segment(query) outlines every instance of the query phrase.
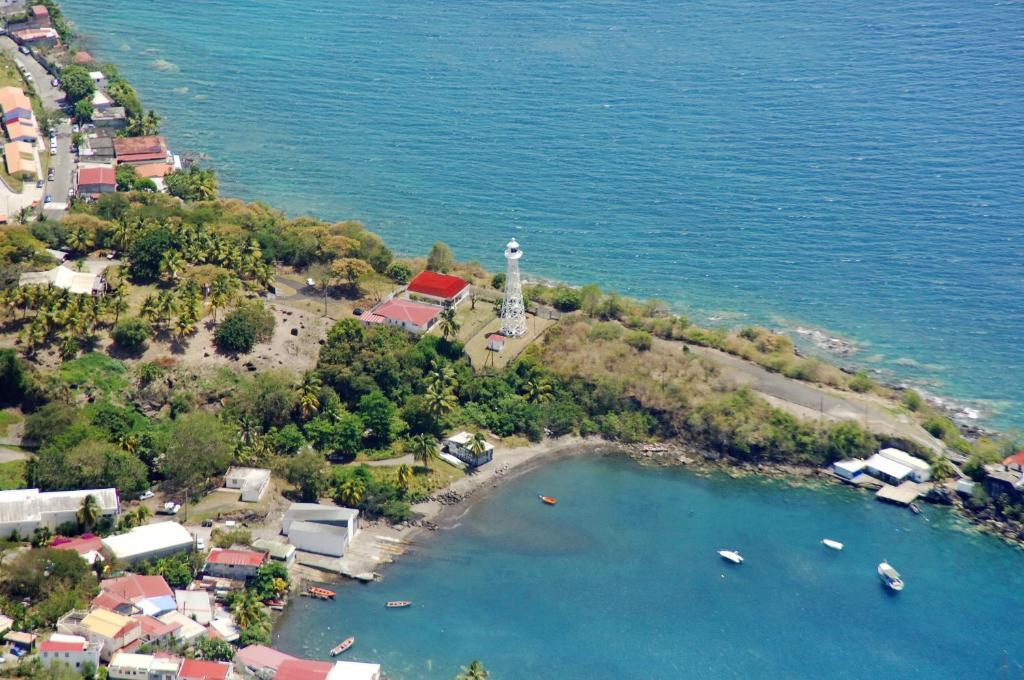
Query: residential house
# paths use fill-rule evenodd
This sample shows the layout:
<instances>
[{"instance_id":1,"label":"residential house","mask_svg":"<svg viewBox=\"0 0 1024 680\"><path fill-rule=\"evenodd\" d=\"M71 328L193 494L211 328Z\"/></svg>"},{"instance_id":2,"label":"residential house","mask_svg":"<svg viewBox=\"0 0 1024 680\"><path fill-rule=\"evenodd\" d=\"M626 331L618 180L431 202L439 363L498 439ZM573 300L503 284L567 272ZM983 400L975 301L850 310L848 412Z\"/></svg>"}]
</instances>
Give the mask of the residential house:
<instances>
[{"instance_id":1,"label":"residential house","mask_svg":"<svg viewBox=\"0 0 1024 680\"><path fill-rule=\"evenodd\" d=\"M29 144L34 144L38 138L38 132L36 126L33 121L20 118L13 118L5 123L7 134L10 140L15 141L25 142Z\"/></svg>"},{"instance_id":2,"label":"residential house","mask_svg":"<svg viewBox=\"0 0 1024 680\"><path fill-rule=\"evenodd\" d=\"M49 666L55 663L63 663L77 670L81 670L84 664L90 663L94 671L99 668L101 645L95 642L91 642L79 635L70 635L57 633L39 644L39 650L42 661L45 666Z\"/></svg>"},{"instance_id":3,"label":"residential house","mask_svg":"<svg viewBox=\"0 0 1024 680\"><path fill-rule=\"evenodd\" d=\"M93 564L97 561L104 561L102 554L102 543L101 538L91 533L88 533L81 536L70 539L66 539L62 537L57 537L51 542L50 547L55 549L68 550L73 550L79 554L88 564Z\"/></svg>"},{"instance_id":4,"label":"residential house","mask_svg":"<svg viewBox=\"0 0 1024 680\"><path fill-rule=\"evenodd\" d=\"M181 659L165 656L159 656L119 652L112 657L108 666L108 677L112 680L177 680L179 669L182 663Z\"/></svg>"},{"instance_id":5,"label":"residential house","mask_svg":"<svg viewBox=\"0 0 1024 680\"><path fill-rule=\"evenodd\" d=\"M892 485L897 486L907 479L908 479L912 471L909 467L889 458L876 453L865 461L865 470L868 475Z\"/></svg>"},{"instance_id":6,"label":"residential house","mask_svg":"<svg viewBox=\"0 0 1024 680\"><path fill-rule=\"evenodd\" d=\"M26 18L22 21L16 22L18 23L11 28L24 29L52 28L51 18L48 10L46 6L40 4L36 4L29 7L26 13Z\"/></svg>"},{"instance_id":7,"label":"residential house","mask_svg":"<svg viewBox=\"0 0 1024 680\"><path fill-rule=\"evenodd\" d=\"M116 106L111 106L103 110L95 111L92 117L92 121L97 128L104 128L117 130L125 128L127 124L127 115L124 107Z\"/></svg>"},{"instance_id":8,"label":"residential house","mask_svg":"<svg viewBox=\"0 0 1024 680\"><path fill-rule=\"evenodd\" d=\"M213 608L210 593L205 590L175 590L175 598L177 605L177 611L203 626L208 626L213 619Z\"/></svg>"},{"instance_id":9,"label":"residential house","mask_svg":"<svg viewBox=\"0 0 1024 680\"><path fill-rule=\"evenodd\" d=\"M15 31L12 34L22 43L27 45L56 46L60 44L59 34L54 28L39 28L37 29L23 29Z\"/></svg>"},{"instance_id":10,"label":"residential house","mask_svg":"<svg viewBox=\"0 0 1024 680\"><path fill-rule=\"evenodd\" d=\"M167 146L165 136L144 136L142 137L129 137L117 138L113 140L115 156L119 164L141 165L161 163L165 165L169 163L170 153Z\"/></svg>"},{"instance_id":11,"label":"residential house","mask_svg":"<svg viewBox=\"0 0 1024 680\"><path fill-rule=\"evenodd\" d=\"M1000 464L990 464L984 466L986 476L982 483L987 493L994 498L1005 494L1015 500L1019 500L1024 493L1024 450L1005 458Z\"/></svg>"},{"instance_id":12,"label":"residential house","mask_svg":"<svg viewBox=\"0 0 1024 680\"><path fill-rule=\"evenodd\" d=\"M281 662L273 680L380 680L380 668L379 664L352 662L329 662L298 659L289 659Z\"/></svg>"},{"instance_id":13,"label":"residential house","mask_svg":"<svg viewBox=\"0 0 1024 680\"><path fill-rule=\"evenodd\" d=\"M66 290L76 294L91 295L100 295L106 292L106 281L103 272L85 271L76 271L63 264L50 270L39 272L24 272L19 278L19 286L37 285L42 286L52 286Z\"/></svg>"},{"instance_id":14,"label":"residential house","mask_svg":"<svg viewBox=\"0 0 1024 680\"><path fill-rule=\"evenodd\" d=\"M82 158L94 163L109 163L114 161L116 157L113 138L102 135L90 135L87 140L87 147L79 147L79 156Z\"/></svg>"},{"instance_id":15,"label":"residential house","mask_svg":"<svg viewBox=\"0 0 1024 680\"><path fill-rule=\"evenodd\" d=\"M155 617L166 612L175 610L177 606L174 591L162 576L154 575L129 574L117 578L105 579L100 583L101 595L105 594L116 597L121 601L129 603L142 614Z\"/></svg>"},{"instance_id":16,"label":"residential house","mask_svg":"<svg viewBox=\"0 0 1024 680\"><path fill-rule=\"evenodd\" d=\"M260 567L268 560L268 553L245 550L223 549L213 548L208 556L204 568L205 573L215 576L236 579L247 579L255 576Z\"/></svg>"},{"instance_id":17,"label":"residential house","mask_svg":"<svg viewBox=\"0 0 1024 680\"><path fill-rule=\"evenodd\" d=\"M178 680L226 680L232 668L231 663L191 659L185 659L178 673Z\"/></svg>"},{"instance_id":18,"label":"residential house","mask_svg":"<svg viewBox=\"0 0 1024 680\"><path fill-rule=\"evenodd\" d=\"M498 333L494 333L487 336L487 349L490 351L499 352L503 350L506 341L506 337Z\"/></svg>"},{"instance_id":19,"label":"residential house","mask_svg":"<svg viewBox=\"0 0 1024 680\"><path fill-rule=\"evenodd\" d=\"M493 457L494 447L489 443L483 442L483 451L478 455L473 451L472 445L474 437L471 433L463 431L455 434L444 440L443 445L444 449L471 467L477 467L491 461Z\"/></svg>"},{"instance_id":20,"label":"residential house","mask_svg":"<svg viewBox=\"0 0 1024 680\"><path fill-rule=\"evenodd\" d=\"M282 532L289 537L289 541L299 550L336 557L343 556L347 546L354 537L359 527L358 510L310 503L293 503L285 514L282 524Z\"/></svg>"},{"instance_id":21,"label":"residential house","mask_svg":"<svg viewBox=\"0 0 1024 680\"><path fill-rule=\"evenodd\" d=\"M120 508L116 488L50 492L41 492L37 489L14 489L0 492L0 535L9 536L15 531L21 536L30 536L37 528L44 527L53 530L63 524L77 522L76 515L80 508L85 497L91 495L96 499L102 517L117 517Z\"/></svg>"},{"instance_id":22,"label":"residential house","mask_svg":"<svg viewBox=\"0 0 1024 680\"><path fill-rule=\"evenodd\" d=\"M31 102L29 98L22 89L14 86L0 87L0 111L2 111L4 125L13 120L35 121Z\"/></svg>"},{"instance_id":23,"label":"residential house","mask_svg":"<svg viewBox=\"0 0 1024 680\"><path fill-rule=\"evenodd\" d=\"M107 660L117 651L139 639L142 631L139 622L125 615L101 608L96 608L89 612L75 610L66 614L58 620L57 629L61 633L81 635L90 641L101 645L100 655L102 659Z\"/></svg>"},{"instance_id":24,"label":"residential house","mask_svg":"<svg viewBox=\"0 0 1024 680\"><path fill-rule=\"evenodd\" d=\"M96 89L106 91L108 84L107 77L101 71L95 70L90 72L89 73L89 77L93 82Z\"/></svg>"},{"instance_id":25,"label":"residential house","mask_svg":"<svg viewBox=\"0 0 1024 680\"><path fill-rule=\"evenodd\" d=\"M269 486L272 472L268 469L243 467L230 467L225 476L225 487L229 489L241 489L240 499L244 502L256 502L260 500Z\"/></svg>"},{"instance_id":26,"label":"residential house","mask_svg":"<svg viewBox=\"0 0 1024 680\"><path fill-rule=\"evenodd\" d=\"M116 174L113 167L104 166L102 167L83 167L78 170L78 176L77 195L82 196L96 197L104 193L112 193L116 191Z\"/></svg>"},{"instance_id":27,"label":"residential house","mask_svg":"<svg viewBox=\"0 0 1024 680\"><path fill-rule=\"evenodd\" d=\"M286 566L290 566L294 560L296 548L292 545L278 541L263 538L253 541L252 546L255 549L266 552L272 560L283 562Z\"/></svg>"},{"instance_id":28,"label":"residential house","mask_svg":"<svg viewBox=\"0 0 1024 680\"><path fill-rule=\"evenodd\" d=\"M879 450L877 455L881 456L905 466L911 471L908 477L913 481L920 483L926 482L931 479L931 465L926 461L901 450L890 447Z\"/></svg>"},{"instance_id":29,"label":"residential house","mask_svg":"<svg viewBox=\"0 0 1024 680\"><path fill-rule=\"evenodd\" d=\"M297 660L296 658L272 648L262 645L249 645L237 651L235 659L237 664L258 677L272 677L279 669L283 662Z\"/></svg>"},{"instance_id":30,"label":"residential house","mask_svg":"<svg viewBox=\"0 0 1024 680\"><path fill-rule=\"evenodd\" d=\"M470 284L460 277L429 271L423 271L416 275L408 285L406 290L411 299L424 301L443 306L456 306L469 296Z\"/></svg>"},{"instance_id":31,"label":"residential house","mask_svg":"<svg viewBox=\"0 0 1024 680\"><path fill-rule=\"evenodd\" d=\"M173 634L176 639L182 642L188 643L202 636L207 635L207 628L178 611L171 611L156 618L164 624L173 625L177 624L178 627Z\"/></svg>"},{"instance_id":32,"label":"residential house","mask_svg":"<svg viewBox=\"0 0 1024 680\"><path fill-rule=\"evenodd\" d=\"M180 624L174 623L165 623L154 617L143 615L134 618L140 623L141 634L139 640L140 643L152 643L158 645L163 645L171 641L175 636L175 632L180 628Z\"/></svg>"},{"instance_id":33,"label":"residential house","mask_svg":"<svg viewBox=\"0 0 1024 680\"><path fill-rule=\"evenodd\" d=\"M13 177L24 180L38 179L39 171L35 153L31 144L23 141L12 141L4 145L4 157L7 174Z\"/></svg>"},{"instance_id":34,"label":"residential house","mask_svg":"<svg viewBox=\"0 0 1024 680\"><path fill-rule=\"evenodd\" d=\"M98 111L101 112L107 110L113 106L113 101L110 97L100 90L96 90L93 94L91 101L94 112Z\"/></svg>"},{"instance_id":35,"label":"residential house","mask_svg":"<svg viewBox=\"0 0 1024 680\"><path fill-rule=\"evenodd\" d=\"M438 321L442 309L438 306L425 304L409 300L397 299L391 299L380 304L361 316L360 320L364 325L383 324L397 326L411 333L420 334L428 332Z\"/></svg>"},{"instance_id":36,"label":"residential house","mask_svg":"<svg viewBox=\"0 0 1024 680\"><path fill-rule=\"evenodd\" d=\"M103 538L104 547L112 553L116 559L129 564L149 559L157 559L185 551L191 552L194 547L194 538L186 529L176 522L161 522L135 528L126 533Z\"/></svg>"}]
</instances>

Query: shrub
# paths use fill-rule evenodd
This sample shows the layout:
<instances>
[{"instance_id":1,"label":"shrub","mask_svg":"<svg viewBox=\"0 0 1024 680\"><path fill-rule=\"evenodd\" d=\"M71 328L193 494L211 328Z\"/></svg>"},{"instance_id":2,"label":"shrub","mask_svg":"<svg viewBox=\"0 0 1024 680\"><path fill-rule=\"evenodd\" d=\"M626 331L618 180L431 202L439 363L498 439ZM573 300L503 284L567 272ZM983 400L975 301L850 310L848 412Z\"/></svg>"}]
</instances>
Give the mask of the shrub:
<instances>
[{"instance_id":1,"label":"shrub","mask_svg":"<svg viewBox=\"0 0 1024 680\"><path fill-rule=\"evenodd\" d=\"M634 331L627 334L624 340L629 345L638 351L643 352L650 350L652 346L652 338L651 334L645 331Z\"/></svg>"},{"instance_id":2,"label":"shrub","mask_svg":"<svg viewBox=\"0 0 1024 680\"><path fill-rule=\"evenodd\" d=\"M904 391L901 397L901 400L904 406L910 410L916 412L923 406L924 402L923 398L916 390L909 389Z\"/></svg>"},{"instance_id":3,"label":"shrub","mask_svg":"<svg viewBox=\"0 0 1024 680\"><path fill-rule=\"evenodd\" d=\"M275 323L274 314L259 301L254 301L241 306L225 317L215 333L215 341L219 349L226 352L235 353L250 353L257 342L269 340L273 333Z\"/></svg>"},{"instance_id":4,"label":"shrub","mask_svg":"<svg viewBox=\"0 0 1024 680\"><path fill-rule=\"evenodd\" d=\"M141 348L152 335L152 329L150 324L147 320L136 317L131 317L120 320L115 326L111 333L114 342L121 348L133 350Z\"/></svg>"},{"instance_id":5,"label":"shrub","mask_svg":"<svg viewBox=\"0 0 1024 680\"><path fill-rule=\"evenodd\" d=\"M873 389L874 383L863 371L859 372L850 379L848 385L851 390L860 393L864 393Z\"/></svg>"},{"instance_id":6,"label":"shrub","mask_svg":"<svg viewBox=\"0 0 1024 680\"><path fill-rule=\"evenodd\" d=\"M8 405L20 403L24 396L28 379L24 362L13 349L2 349L0 353L0 405Z\"/></svg>"},{"instance_id":7,"label":"shrub","mask_svg":"<svg viewBox=\"0 0 1024 680\"><path fill-rule=\"evenodd\" d=\"M492 278L491 283L492 288L499 290L503 290L505 285L505 280L506 276L504 272L500 272L495 274Z\"/></svg>"},{"instance_id":8,"label":"shrub","mask_svg":"<svg viewBox=\"0 0 1024 680\"><path fill-rule=\"evenodd\" d=\"M568 288L559 288L555 293L552 300L553 306L560 311L565 312L569 312L578 310L582 307L583 299L582 295L580 291Z\"/></svg>"},{"instance_id":9,"label":"shrub","mask_svg":"<svg viewBox=\"0 0 1024 680\"><path fill-rule=\"evenodd\" d=\"M427 270L443 273L448 273L454 264L454 256L452 251L448 245L439 241L433 245L427 259Z\"/></svg>"},{"instance_id":10,"label":"shrub","mask_svg":"<svg viewBox=\"0 0 1024 680\"><path fill-rule=\"evenodd\" d=\"M412 270L407 264L400 262L393 262L384 270L384 275L394 282L401 284L409 282L412 277Z\"/></svg>"}]
</instances>

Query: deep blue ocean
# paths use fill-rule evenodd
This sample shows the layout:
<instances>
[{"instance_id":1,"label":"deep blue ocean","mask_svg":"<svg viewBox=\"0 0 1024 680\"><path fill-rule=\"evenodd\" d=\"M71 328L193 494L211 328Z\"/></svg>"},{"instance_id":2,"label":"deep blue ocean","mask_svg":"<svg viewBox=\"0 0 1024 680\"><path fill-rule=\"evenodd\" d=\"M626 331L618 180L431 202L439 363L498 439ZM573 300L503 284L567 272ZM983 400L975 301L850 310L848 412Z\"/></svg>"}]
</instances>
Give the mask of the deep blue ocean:
<instances>
[{"instance_id":1,"label":"deep blue ocean","mask_svg":"<svg viewBox=\"0 0 1024 680\"><path fill-rule=\"evenodd\" d=\"M473 658L483 660L495 679L593 680L721 678L929 678L933 680L1020 677L1024 658L1020 642L1024 555L991 537L976 534L944 510L927 507L921 516L877 502L869 495L846 487L792 488L778 482L700 477L688 472L646 469L617 457L559 461L512 482L469 512L457 528L428 537L384 571L384 581L368 585L341 584L335 603L298 598L290 605L273 643L281 650L311 658L326 658L331 647L352 634L357 641L345 658L380 661L392 680L449 679ZM883 558L893 563L907 582L906 589L896 596L883 587L874 571ZM738 568L721 560L718 549L738 549L746 559ZM412 599L409 610L385 610L385 600ZM819 543L826 536L846 543L843 552L830 551ZM537 501L538 492L558 497L558 506L548 507Z\"/></svg>"},{"instance_id":2,"label":"deep blue ocean","mask_svg":"<svg viewBox=\"0 0 1024 680\"><path fill-rule=\"evenodd\" d=\"M918 0L914 2L697 0L556 2L545 0L369 0L355 4L330 0L191 1L67 0L62 4L86 36L92 53L121 66L149 105L162 113L173 150L207 153L229 195L264 200L291 213L361 219L405 254L423 254L437 238L452 244L457 255L500 269L502 246L512 234L522 242L527 273L579 283L595 281L633 296L664 298L695 319L821 329L859 344L852 362L980 407L999 426L1024 426L1024 8L1020 1Z\"/></svg>"}]
</instances>

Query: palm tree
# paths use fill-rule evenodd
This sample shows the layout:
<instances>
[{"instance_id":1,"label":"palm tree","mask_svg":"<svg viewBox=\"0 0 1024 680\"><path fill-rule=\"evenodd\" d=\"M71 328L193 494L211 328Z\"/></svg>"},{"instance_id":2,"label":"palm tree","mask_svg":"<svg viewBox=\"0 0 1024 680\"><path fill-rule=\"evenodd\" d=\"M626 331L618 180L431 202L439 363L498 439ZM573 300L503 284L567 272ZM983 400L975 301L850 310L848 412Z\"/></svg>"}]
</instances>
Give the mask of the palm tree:
<instances>
[{"instance_id":1,"label":"palm tree","mask_svg":"<svg viewBox=\"0 0 1024 680\"><path fill-rule=\"evenodd\" d=\"M190 311L186 310L186 312L178 317L175 326L175 330L180 341L184 341L186 337L195 333L196 331L196 320Z\"/></svg>"},{"instance_id":2,"label":"palm tree","mask_svg":"<svg viewBox=\"0 0 1024 680\"><path fill-rule=\"evenodd\" d=\"M76 514L76 518L79 524L86 530L91 529L98 521L101 515L101 509L94 495L88 494L83 500L80 508Z\"/></svg>"},{"instance_id":3,"label":"palm tree","mask_svg":"<svg viewBox=\"0 0 1024 680\"><path fill-rule=\"evenodd\" d=\"M412 467L406 464L401 464L397 470L397 483L402 490L403 494L408 493L413 477L413 472Z\"/></svg>"},{"instance_id":4,"label":"palm tree","mask_svg":"<svg viewBox=\"0 0 1024 680\"><path fill-rule=\"evenodd\" d=\"M338 489L338 498L344 506L355 507L362 501L366 488L364 481L359 477L351 476L344 480Z\"/></svg>"},{"instance_id":5,"label":"palm tree","mask_svg":"<svg viewBox=\"0 0 1024 680\"><path fill-rule=\"evenodd\" d=\"M432 385L426 391L425 396L427 400L427 411L434 417L435 421L439 421L446 414L452 411L457 405L457 399L451 390L445 389Z\"/></svg>"},{"instance_id":6,"label":"palm tree","mask_svg":"<svg viewBox=\"0 0 1024 680\"><path fill-rule=\"evenodd\" d=\"M432 370L427 376L427 381L428 387L432 387L439 390L452 391L457 387L457 382L454 371L451 364L439 362L435 360L432 364Z\"/></svg>"},{"instance_id":7,"label":"palm tree","mask_svg":"<svg viewBox=\"0 0 1024 680\"><path fill-rule=\"evenodd\" d=\"M146 505L141 505L136 509L135 514L137 525L141 526L146 523L151 514L150 510Z\"/></svg>"},{"instance_id":8,"label":"palm tree","mask_svg":"<svg viewBox=\"0 0 1024 680\"><path fill-rule=\"evenodd\" d=\"M440 316L439 326L443 337L446 340L453 338L457 335L461 327L456 318L455 308L450 305L446 305Z\"/></svg>"},{"instance_id":9,"label":"palm tree","mask_svg":"<svg viewBox=\"0 0 1024 680\"><path fill-rule=\"evenodd\" d=\"M238 286L238 280L229 274L223 273L217 276L212 282L210 288L210 304L214 311L213 320L216 324L217 316L217 309L226 306L234 296Z\"/></svg>"},{"instance_id":10,"label":"palm tree","mask_svg":"<svg viewBox=\"0 0 1024 680\"><path fill-rule=\"evenodd\" d=\"M525 390L528 401L535 403L543 403L549 401L553 398L551 384L543 378L532 378L525 384Z\"/></svg>"},{"instance_id":11,"label":"palm tree","mask_svg":"<svg viewBox=\"0 0 1024 680\"><path fill-rule=\"evenodd\" d=\"M266 625L268 619L267 614L254 589L244 590L235 598L231 609L238 627L243 630Z\"/></svg>"},{"instance_id":12,"label":"palm tree","mask_svg":"<svg viewBox=\"0 0 1024 680\"><path fill-rule=\"evenodd\" d=\"M304 374L300 389L300 399L299 404L300 410L304 419L308 419L311 415L317 413L320 407L320 403L319 394L322 387L322 382L317 374L312 371L308 371Z\"/></svg>"},{"instance_id":13,"label":"palm tree","mask_svg":"<svg viewBox=\"0 0 1024 680\"><path fill-rule=\"evenodd\" d=\"M122 251L127 250L134 239L136 231L136 227L129 222L123 217L117 223L114 228L113 239Z\"/></svg>"},{"instance_id":14,"label":"palm tree","mask_svg":"<svg viewBox=\"0 0 1024 680\"><path fill-rule=\"evenodd\" d=\"M429 435L422 434L412 438L412 452L415 462L421 462L428 470L431 461L438 457L437 441Z\"/></svg>"},{"instance_id":15,"label":"palm tree","mask_svg":"<svg viewBox=\"0 0 1024 680\"><path fill-rule=\"evenodd\" d=\"M469 448L475 458L479 458L486 450L487 443L485 438L481 432L476 432L469 443Z\"/></svg>"},{"instance_id":16,"label":"palm tree","mask_svg":"<svg viewBox=\"0 0 1024 680\"><path fill-rule=\"evenodd\" d=\"M67 235L66 240L66 244L74 253L84 253L92 244L92 235L82 226L72 230Z\"/></svg>"},{"instance_id":17,"label":"palm tree","mask_svg":"<svg viewBox=\"0 0 1024 680\"><path fill-rule=\"evenodd\" d=\"M163 325L167 323L175 313L178 307L178 300L173 290L163 290L158 293L156 300L157 321Z\"/></svg>"},{"instance_id":18,"label":"palm tree","mask_svg":"<svg viewBox=\"0 0 1024 680\"><path fill-rule=\"evenodd\" d=\"M114 313L114 319L113 323L116 325L119 319L121 313L127 311L128 307L126 300L128 293L128 287L122 280L114 288L111 292L110 298L110 308Z\"/></svg>"},{"instance_id":19,"label":"palm tree","mask_svg":"<svg viewBox=\"0 0 1024 680\"><path fill-rule=\"evenodd\" d=\"M456 676L456 680L488 680L490 676L488 672L480 661L475 660L470 663L468 667L463 667L460 673Z\"/></svg>"},{"instance_id":20,"label":"palm tree","mask_svg":"<svg viewBox=\"0 0 1024 680\"><path fill-rule=\"evenodd\" d=\"M183 255L177 250L168 250L163 253L159 267L162 274L171 280L176 280L186 267L187 263Z\"/></svg>"}]
</instances>

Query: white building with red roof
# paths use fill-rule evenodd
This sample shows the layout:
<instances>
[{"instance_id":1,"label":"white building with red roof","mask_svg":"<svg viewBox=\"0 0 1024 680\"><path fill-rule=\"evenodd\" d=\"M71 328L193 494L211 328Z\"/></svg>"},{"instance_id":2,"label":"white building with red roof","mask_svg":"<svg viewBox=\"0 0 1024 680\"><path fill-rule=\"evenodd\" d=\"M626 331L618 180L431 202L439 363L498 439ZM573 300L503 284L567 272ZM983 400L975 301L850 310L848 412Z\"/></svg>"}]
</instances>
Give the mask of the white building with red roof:
<instances>
[{"instance_id":1,"label":"white building with red roof","mask_svg":"<svg viewBox=\"0 0 1024 680\"><path fill-rule=\"evenodd\" d=\"M204 570L209 575L226 578L239 579L246 579L255 576L257 571L268 559L267 553L248 550L214 548L207 558Z\"/></svg>"},{"instance_id":2,"label":"white building with red roof","mask_svg":"<svg viewBox=\"0 0 1024 680\"><path fill-rule=\"evenodd\" d=\"M360 320L366 325L382 324L397 326L409 332L420 334L427 332L436 324L442 310L440 307L402 299L395 298L382 303L363 315Z\"/></svg>"},{"instance_id":3,"label":"white building with red roof","mask_svg":"<svg viewBox=\"0 0 1024 680\"><path fill-rule=\"evenodd\" d=\"M379 664L355 662L329 662L298 659L289 659L282 662L278 668L273 680L381 680Z\"/></svg>"},{"instance_id":4,"label":"white building with red roof","mask_svg":"<svg viewBox=\"0 0 1024 680\"><path fill-rule=\"evenodd\" d=\"M58 662L68 665L76 670L80 670L85 663L90 662L94 670L99 668L101 644L97 642L90 642L82 636L56 633L48 640L39 643L39 651L43 665L48 666Z\"/></svg>"},{"instance_id":5,"label":"white building with red roof","mask_svg":"<svg viewBox=\"0 0 1024 680\"><path fill-rule=\"evenodd\" d=\"M178 680L225 680L231 671L232 665L226 662L210 661L194 659L185 659L182 664L178 673Z\"/></svg>"},{"instance_id":6,"label":"white building with red roof","mask_svg":"<svg viewBox=\"0 0 1024 680\"><path fill-rule=\"evenodd\" d=\"M410 298L424 301L440 305L447 305L456 306L468 296L470 289L470 284L460 277L429 271L423 271L416 275L407 286L407 293Z\"/></svg>"},{"instance_id":7,"label":"white building with red roof","mask_svg":"<svg viewBox=\"0 0 1024 680\"><path fill-rule=\"evenodd\" d=\"M129 574L122 577L103 580L100 585L102 593L94 600L94 605L109 608L115 611L124 611L123 602L130 603L138 613L154 616L176 609L174 592L164 578L158 575L147 575Z\"/></svg>"}]
</instances>

